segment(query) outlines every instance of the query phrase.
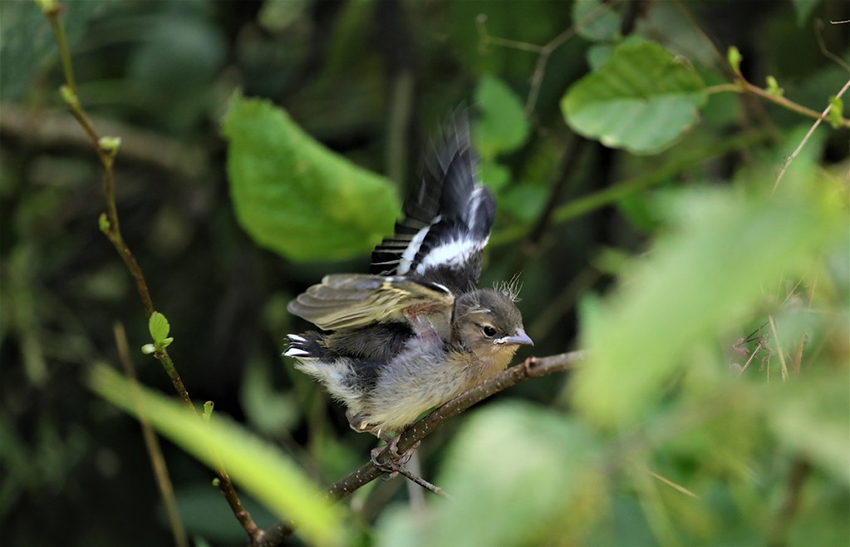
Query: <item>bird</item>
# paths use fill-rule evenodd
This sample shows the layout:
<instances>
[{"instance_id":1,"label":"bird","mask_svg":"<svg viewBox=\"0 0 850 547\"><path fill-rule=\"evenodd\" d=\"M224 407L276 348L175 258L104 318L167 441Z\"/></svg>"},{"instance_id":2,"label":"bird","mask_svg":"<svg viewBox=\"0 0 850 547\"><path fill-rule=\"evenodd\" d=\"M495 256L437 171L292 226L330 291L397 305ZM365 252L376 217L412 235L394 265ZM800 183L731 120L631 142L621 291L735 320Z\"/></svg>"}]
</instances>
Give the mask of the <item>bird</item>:
<instances>
[{"instance_id":1,"label":"bird","mask_svg":"<svg viewBox=\"0 0 850 547\"><path fill-rule=\"evenodd\" d=\"M372 433L387 443L394 453L399 434L420 416L504 371L520 345L534 345L524 328L521 313L516 304L519 286L516 280L487 288L477 288L482 266L482 252L489 239L496 211L494 194L478 179L477 158L472 143L468 113L464 110L453 113L432 144L415 188L406 198L394 232L373 249L370 273L330 274L288 303L288 311L321 329L287 335L289 344L283 355L295 359L295 367L322 383L332 397L346 406L346 416L355 431Z\"/></svg>"}]
</instances>

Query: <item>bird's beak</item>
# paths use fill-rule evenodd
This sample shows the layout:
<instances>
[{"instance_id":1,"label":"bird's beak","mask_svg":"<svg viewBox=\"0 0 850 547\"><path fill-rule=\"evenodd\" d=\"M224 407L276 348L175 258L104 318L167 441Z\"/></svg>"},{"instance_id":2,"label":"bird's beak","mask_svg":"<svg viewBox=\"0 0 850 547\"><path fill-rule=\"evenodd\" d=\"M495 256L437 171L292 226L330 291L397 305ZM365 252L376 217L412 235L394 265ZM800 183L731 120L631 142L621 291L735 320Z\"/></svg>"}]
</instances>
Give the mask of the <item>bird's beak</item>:
<instances>
[{"instance_id":1,"label":"bird's beak","mask_svg":"<svg viewBox=\"0 0 850 547\"><path fill-rule=\"evenodd\" d=\"M529 345L533 346L534 344L532 340L526 333L523 328L519 328L514 335L504 337L499 340L500 343L508 345Z\"/></svg>"}]
</instances>

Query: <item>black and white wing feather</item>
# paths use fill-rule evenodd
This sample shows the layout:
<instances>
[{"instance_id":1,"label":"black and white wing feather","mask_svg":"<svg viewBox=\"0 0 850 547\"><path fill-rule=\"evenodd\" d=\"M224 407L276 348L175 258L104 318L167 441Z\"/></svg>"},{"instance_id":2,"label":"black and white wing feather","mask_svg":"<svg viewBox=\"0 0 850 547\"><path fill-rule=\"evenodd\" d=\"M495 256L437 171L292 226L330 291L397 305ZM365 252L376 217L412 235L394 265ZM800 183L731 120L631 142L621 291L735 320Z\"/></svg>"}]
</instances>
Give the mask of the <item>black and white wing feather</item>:
<instances>
[{"instance_id":1,"label":"black and white wing feather","mask_svg":"<svg viewBox=\"0 0 850 547\"><path fill-rule=\"evenodd\" d=\"M495 202L491 192L477 180L477 159L472 148L468 117L464 111L457 113L434 144L434 149L426 160L423 175L415 192L408 196L403 207L404 219L396 223L395 234L384 239L372 254L372 273L387 276L398 275L415 276L438 282L457 294L474 289L480 274L482 249L488 241L495 214Z\"/></svg>"}]
</instances>

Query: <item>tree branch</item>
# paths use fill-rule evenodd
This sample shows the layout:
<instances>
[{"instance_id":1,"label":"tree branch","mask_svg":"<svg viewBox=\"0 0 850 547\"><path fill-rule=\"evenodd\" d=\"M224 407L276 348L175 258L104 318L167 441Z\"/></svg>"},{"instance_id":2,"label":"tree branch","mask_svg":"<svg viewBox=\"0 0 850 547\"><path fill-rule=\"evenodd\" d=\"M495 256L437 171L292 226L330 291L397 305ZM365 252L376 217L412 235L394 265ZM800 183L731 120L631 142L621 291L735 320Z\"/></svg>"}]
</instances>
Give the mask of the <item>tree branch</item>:
<instances>
[{"instance_id":1,"label":"tree branch","mask_svg":"<svg viewBox=\"0 0 850 547\"><path fill-rule=\"evenodd\" d=\"M495 394L526 380L571 370L586 358L586 352L577 351L545 357L529 357L521 364L511 367L484 383L459 395L412 425L402 432L397 443L398 452L402 453L412 448L448 420L458 415L473 405ZM383 473L372 462L368 462L327 488L327 496L335 502L345 498L359 488L380 477ZM285 522L279 522L263 532L259 547L271 547L279 545L294 531L291 525ZM377 458L379 464L390 464L389 451L383 451Z\"/></svg>"},{"instance_id":2,"label":"tree branch","mask_svg":"<svg viewBox=\"0 0 850 547\"><path fill-rule=\"evenodd\" d=\"M138 390L138 383L125 330L121 323L114 323L114 335L119 352L120 361L133 388L132 393L137 411L138 419L160 493L168 520L171 526L177 547L189 547L189 542L177 506L173 488L162 452L157 438L147 418Z\"/></svg>"},{"instance_id":3,"label":"tree branch","mask_svg":"<svg viewBox=\"0 0 850 547\"><path fill-rule=\"evenodd\" d=\"M56 0L38 0L39 5L53 28L62 61L66 84L60 89L67 108L80 124L88 137L102 166L104 189L108 212L100 214L99 227L113 245L135 280L140 297L147 316L151 316L155 310L143 273L130 249L123 239L120 227L115 194L115 185L113 165L121 140L115 137L100 137L94 127L88 115L82 107L76 94L70 52L60 18L60 8ZM218 472L220 489L236 517L254 545L259 541L261 532L249 514L243 507L230 478L223 466L219 465ZM164 367L181 399L191 412L198 416L195 408L173 362L165 349L154 354Z\"/></svg>"}]
</instances>

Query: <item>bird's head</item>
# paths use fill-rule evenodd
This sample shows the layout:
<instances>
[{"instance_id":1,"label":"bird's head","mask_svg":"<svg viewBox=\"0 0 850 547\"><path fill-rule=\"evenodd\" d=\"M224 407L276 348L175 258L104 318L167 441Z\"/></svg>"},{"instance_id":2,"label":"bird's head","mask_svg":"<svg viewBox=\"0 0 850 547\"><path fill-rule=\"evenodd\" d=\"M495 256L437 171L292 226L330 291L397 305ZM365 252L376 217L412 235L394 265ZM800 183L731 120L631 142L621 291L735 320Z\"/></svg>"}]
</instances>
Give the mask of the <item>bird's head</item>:
<instances>
[{"instance_id":1,"label":"bird's head","mask_svg":"<svg viewBox=\"0 0 850 547\"><path fill-rule=\"evenodd\" d=\"M456 340L482 359L494 359L507 365L520 345L533 345L532 341L523 328L521 313L509 294L490 289L481 289L461 295L456 301L453 319L453 334Z\"/></svg>"}]
</instances>

